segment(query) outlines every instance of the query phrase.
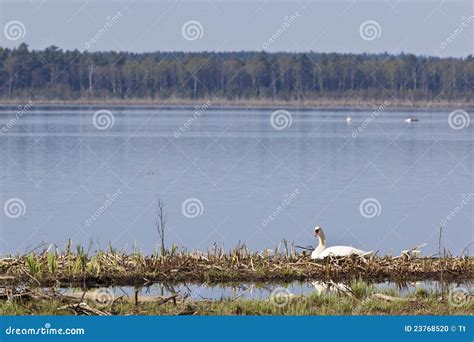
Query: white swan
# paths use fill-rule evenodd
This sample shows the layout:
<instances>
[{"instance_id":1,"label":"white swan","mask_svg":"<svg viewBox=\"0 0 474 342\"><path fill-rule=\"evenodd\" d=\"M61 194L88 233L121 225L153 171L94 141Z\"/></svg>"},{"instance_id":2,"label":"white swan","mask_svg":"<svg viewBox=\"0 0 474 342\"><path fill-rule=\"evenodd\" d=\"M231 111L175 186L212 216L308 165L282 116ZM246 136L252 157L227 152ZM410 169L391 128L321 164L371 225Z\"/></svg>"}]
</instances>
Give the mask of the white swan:
<instances>
[{"instance_id":1,"label":"white swan","mask_svg":"<svg viewBox=\"0 0 474 342\"><path fill-rule=\"evenodd\" d=\"M328 256L343 257L353 255L368 256L373 255L373 252L368 252L361 250L348 246L335 246L326 248L326 241L324 233L320 226L316 226L314 232L315 236L319 238L319 244L315 250L311 254L311 259L323 259Z\"/></svg>"},{"instance_id":2,"label":"white swan","mask_svg":"<svg viewBox=\"0 0 474 342\"><path fill-rule=\"evenodd\" d=\"M346 118L346 122L349 123L353 122L352 121L352 117L348 116Z\"/></svg>"},{"instance_id":3,"label":"white swan","mask_svg":"<svg viewBox=\"0 0 474 342\"><path fill-rule=\"evenodd\" d=\"M409 117L405 119L405 122L409 123L414 122L420 121L416 118L414 117Z\"/></svg>"}]
</instances>

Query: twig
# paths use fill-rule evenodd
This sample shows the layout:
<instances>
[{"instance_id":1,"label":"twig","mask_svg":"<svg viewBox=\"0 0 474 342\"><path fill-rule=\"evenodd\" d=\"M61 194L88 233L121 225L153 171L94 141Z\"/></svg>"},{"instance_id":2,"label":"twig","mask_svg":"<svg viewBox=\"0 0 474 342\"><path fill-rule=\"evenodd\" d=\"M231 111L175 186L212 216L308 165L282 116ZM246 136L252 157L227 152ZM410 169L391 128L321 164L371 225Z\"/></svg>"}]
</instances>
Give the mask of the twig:
<instances>
[{"instance_id":1,"label":"twig","mask_svg":"<svg viewBox=\"0 0 474 342\"><path fill-rule=\"evenodd\" d=\"M157 212L156 227L160 238L161 246L161 255L165 255L166 250L165 245L165 233L166 221L164 213L164 204L160 197L158 195L157 198Z\"/></svg>"},{"instance_id":2,"label":"twig","mask_svg":"<svg viewBox=\"0 0 474 342\"><path fill-rule=\"evenodd\" d=\"M444 256L444 253L442 256L441 252L442 240L442 236L443 226L440 226L439 238L438 242L439 248L439 254L440 272L441 290L441 294L443 298L445 295L445 289L443 273L443 269L442 260Z\"/></svg>"},{"instance_id":3,"label":"twig","mask_svg":"<svg viewBox=\"0 0 474 342\"><path fill-rule=\"evenodd\" d=\"M157 305L161 305L166 303L171 300L173 300L173 301L176 306L176 299L178 296L178 294L173 294L175 295L172 295L163 299L162 301L156 304Z\"/></svg>"}]
</instances>

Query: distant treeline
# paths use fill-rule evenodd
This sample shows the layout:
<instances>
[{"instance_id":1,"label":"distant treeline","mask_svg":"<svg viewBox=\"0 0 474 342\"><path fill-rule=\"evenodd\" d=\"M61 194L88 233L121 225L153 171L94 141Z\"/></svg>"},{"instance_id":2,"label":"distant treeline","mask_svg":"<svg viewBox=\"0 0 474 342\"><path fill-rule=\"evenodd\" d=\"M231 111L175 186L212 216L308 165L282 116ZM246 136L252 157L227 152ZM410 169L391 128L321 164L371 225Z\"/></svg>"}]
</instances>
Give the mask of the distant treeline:
<instances>
[{"instance_id":1,"label":"distant treeline","mask_svg":"<svg viewBox=\"0 0 474 342\"><path fill-rule=\"evenodd\" d=\"M0 99L31 98L50 100L103 99L186 99L219 98L233 100L258 99L298 100L358 98L356 99L380 99L393 96L401 100L437 100L444 101L468 99L473 96L474 82L474 58L470 56L463 58L442 58L417 56L413 55L316 53L214 52L187 53L183 52L161 52L145 53L64 51L54 46L38 51L29 49L25 43L14 49L0 48Z\"/></svg>"}]
</instances>

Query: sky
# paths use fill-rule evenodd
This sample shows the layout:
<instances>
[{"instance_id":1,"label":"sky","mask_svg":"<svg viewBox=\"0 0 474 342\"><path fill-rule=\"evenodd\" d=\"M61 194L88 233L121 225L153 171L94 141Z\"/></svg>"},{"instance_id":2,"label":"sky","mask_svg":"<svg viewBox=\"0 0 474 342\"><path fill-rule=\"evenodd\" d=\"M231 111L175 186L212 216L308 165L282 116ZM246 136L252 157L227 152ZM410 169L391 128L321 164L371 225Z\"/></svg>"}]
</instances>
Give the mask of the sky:
<instances>
[{"instance_id":1,"label":"sky","mask_svg":"<svg viewBox=\"0 0 474 342\"><path fill-rule=\"evenodd\" d=\"M474 52L474 2L469 0L433 1L429 0L327 1L259 1L241 0L237 1L221 0L194 1L186 0L125 0L119 1L73 0L0 0L0 46L13 48L23 42L35 49L42 49L48 46L55 45L63 49L74 49L94 51L108 51L112 50L138 52L163 51L239 51L243 50L276 52L281 51L351 52L356 53L404 52L420 55L465 57Z\"/></svg>"}]
</instances>

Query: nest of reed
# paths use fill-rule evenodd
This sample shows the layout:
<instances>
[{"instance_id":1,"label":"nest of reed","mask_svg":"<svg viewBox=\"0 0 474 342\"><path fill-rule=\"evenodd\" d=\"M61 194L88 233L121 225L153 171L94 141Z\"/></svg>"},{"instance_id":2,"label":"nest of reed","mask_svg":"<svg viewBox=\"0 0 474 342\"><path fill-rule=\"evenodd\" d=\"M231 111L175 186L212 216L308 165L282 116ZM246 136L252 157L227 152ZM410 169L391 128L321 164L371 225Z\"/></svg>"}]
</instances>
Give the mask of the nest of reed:
<instances>
[{"instance_id":1,"label":"nest of reed","mask_svg":"<svg viewBox=\"0 0 474 342\"><path fill-rule=\"evenodd\" d=\"M239 247L229 252L216 248L205 253L178 251L176 247L149 255L135 252L129 254L112 249L97 252L89 256L80 245L73 252L69 246L64 252L54 252L46 251L13 257L0 258L0 285L14 285L26 283L33 286L82 285L94 286L125 285L146 285L156 282L184 282L215 283L238 282L288 282L298 280L339 280L360 279L370 282L389 280L398 282L429 279L447 281L472 280L474 275L474 257L426 257L422 258L379 256L367 258L356 256L341 258L330 257L323 260L311 260L305 251L300 254L288 249L283 253L266 251L262 253L249 252L246 247Z\"/></svg>"}]
</instances>

